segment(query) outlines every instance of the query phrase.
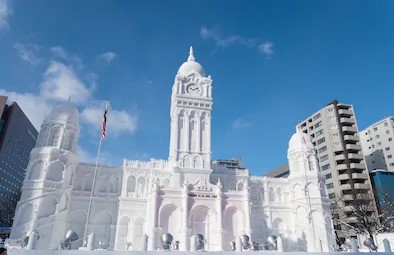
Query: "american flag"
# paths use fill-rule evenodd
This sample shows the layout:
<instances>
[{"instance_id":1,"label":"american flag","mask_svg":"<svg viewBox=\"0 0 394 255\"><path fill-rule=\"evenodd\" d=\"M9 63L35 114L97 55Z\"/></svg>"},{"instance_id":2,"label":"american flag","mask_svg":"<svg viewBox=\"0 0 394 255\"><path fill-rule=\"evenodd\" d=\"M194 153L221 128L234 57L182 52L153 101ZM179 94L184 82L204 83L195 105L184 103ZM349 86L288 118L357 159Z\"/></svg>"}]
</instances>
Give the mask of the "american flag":
<instances>
[{"instance_id":1,"label":"american flag","mask_svg":"<svg viewBox=\"0 0 394 255\"><path fill-rule=\"evenodd\" d=\"M109 103L109 101L106 101L105 111L104 112L102 124L101 135L101 140L104 140L106 136L106 129L107 115Z\"/></svg>"}]
</instances>

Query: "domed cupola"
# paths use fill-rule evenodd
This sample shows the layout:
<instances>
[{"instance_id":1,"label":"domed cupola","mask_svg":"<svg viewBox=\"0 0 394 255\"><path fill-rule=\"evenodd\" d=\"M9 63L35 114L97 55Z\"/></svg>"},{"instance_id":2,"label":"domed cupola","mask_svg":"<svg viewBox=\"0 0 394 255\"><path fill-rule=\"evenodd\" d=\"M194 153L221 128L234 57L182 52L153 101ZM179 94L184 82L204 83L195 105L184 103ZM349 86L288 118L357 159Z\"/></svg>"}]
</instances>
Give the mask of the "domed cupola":
<instances>
[{"instance_id":1,"label":"domed cupola","mask_svg":"<svg viewBox=\"0 0 394 255\"><path fill-rule=\"evenodd\" d=\"M36 147L53 147L70 151L75 152L79 131L79 115L78 111L74 105L68 102L56 105L51 112L46 118L41 126L40 134L38 140Z\"/></svg>"},{"instance_id":2,"label":"domed cupola","mask_svg":"<svg viewBox=\"0 0 394 255\"><path fill-rule=\"evenodd\" d=\"M300 176L305 174L305 172L318 172L318 167L315 149L310 137L306 134L301 131L299 127L297 127L296 132L291 138L289 142L288 152L287 154L290 173L291 176Z\"/></svg>"},{"instance_id":3,"label":"domed cupola","mask_svg":"<svg viewBox=\"0 0 394 255\"><path fill-rule=\"evenodd\" d=\"M203 77L205 77L205 73L204 69L201 64L195 61L195 59L193 49L194 48L190 47L189 57L188 57L187 61L182 64L178 70L178 73L176 74L186 76L193 72L195 72L199 74Z\"/></svg>"},{"instance_id":4,"label":"domed cupola","mask_svg":"<svg viewBox=\"0 0 394 255\"><path fill-rule=\"evenodd\" d=\"M288 153L295 152L306 152L312 150L314 150L314 146L312 143L310 136L301 131L297 126L296 131L296 133L292 136L289 142Z\"/></svg>"}]
</instances>

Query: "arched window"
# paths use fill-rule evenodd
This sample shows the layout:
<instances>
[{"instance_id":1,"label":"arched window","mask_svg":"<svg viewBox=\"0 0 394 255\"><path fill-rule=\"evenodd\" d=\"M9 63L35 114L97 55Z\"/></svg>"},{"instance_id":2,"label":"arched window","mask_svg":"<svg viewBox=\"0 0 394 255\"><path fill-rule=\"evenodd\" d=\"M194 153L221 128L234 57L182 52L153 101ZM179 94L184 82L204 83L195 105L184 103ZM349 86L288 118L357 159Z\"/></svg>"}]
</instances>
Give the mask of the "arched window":
<instances>
[{"instance_id":1,"label":"arched window","mask_svg":"<svg viewBox=\"0 0 394 255\"><path fill-rule=\"evenodd\" d=\"M59 126L55 126L51 128L49 134L48 141L47 145L50 146L58 147L60 143L61 139L61 134L62 128Z\"/></svg>"},{"instance_id":2,"label":"arched window","mask_svg":"<svg viewBox=\"0 0 394 255\"><path fill-rule=\"evenodd\" d=\"M48 135L48 126L46 125L44 126L42 126L39 136L38 140L37 138L37 143L36 147L41 147L46 146Z\"/></svg>"},{"instance_id":3,"label":"arched window","mask_svg":"<svg viewBox=\"0 0 394 255\"><path fill-rule=\"evenodd\" d=\"M111 177L109 181L109 190L108 188L109 193L117 193L118 179L115 177Z\"/></svg>"},{"instance_id":4,"label":"arched window","mask_svg":"<svg viewBox=\"0 0 394 255\"><path fill-rule=\"evenodd\" d=\"M65 169L65 166L60 161L56 161L56 162L51 163L48 167L46 179L49 180L58 182L63 180L63 173Z\"/></svg>"},{"instance_id":5,"label":"arched window","mask_svg":"<svg viewBox=\"0 0 394 255\"><path fill-rule=\"evenodd\" d=\"M40 161L38 162L32 166L31 170L30 171L30 175L29 173L28 179L33 180L39 180L41 179L43 175L42 176L43 170L45 165L43 161Z\"/></svg>"},{"instance_id":6,"label":"arched window","mask_svg":"<svg viewBox=\"0 0 394 255\"><path fill-rule=\"evenodd\" d=\"M41 204L40 202L38 217L39 215L40 219L42 217L47 217L55 214L57 210L57 202L53 197L49 196L42 198Z\"/></svg>"},{"instance_id":7,"label":"arched window","mask_svg":"<svg viewBox=\"0 0 394 255\"><path fill-rule=\"evenodd\" d=\"M240 191L242 191L244 186L242 182L239 182L237 186L237 190Z\"/></svg>"},{"instance_id":8,"label":"arched window","mask_svg":"<svg viewBox=\"0 0 394 255\"><path fill-rule=\"evenodd\" d=\"M135 177L131 175L131 176L128 177L127 184L127 192L135 192L136 184L136 179Z\"/></svg>"},{"instance_id":9,"label":"arched window","mask_svg":"<svg viewBox=\"0 0 394 255\"><path fill-rule=\"evenodd\" d=\"M282 192L280 188L277 188L276 193L276 197L277 197L276 201L278 202L282 202Z\"/></svg>"},{"instance_id":10,"label":"arched window","mask_svg":"<svg viewBox=\"0 0 394 255\"><path fill-rule=\"evenodd\" d=\"M69 151L74 151L75 144L74 139L75 141L75 135L73 130L72 129L68 129L67 131L66 129L65 135L63 141L62 148Z\"/></svg>"},{"instance_id":11,"label":"arched window","mask_svg":"<svg viewBox=\"0 0 394 255\"><path fill-rule=\"evenodd\" d=\"M270 202L274 201L275 197L274 190L271 186L269 189L269 200Z\"/></svg>"},{"instance_id":12,"label":"arched window","mask_svg":"<svg viewBox=\"0 0 394 255\"><path fill-rule=\"evenodd\" d=\"M138 192L141 193L145 193L145 185L146 183L145 178L141 177L138 179Z\"/></svg>"}]
</instances>

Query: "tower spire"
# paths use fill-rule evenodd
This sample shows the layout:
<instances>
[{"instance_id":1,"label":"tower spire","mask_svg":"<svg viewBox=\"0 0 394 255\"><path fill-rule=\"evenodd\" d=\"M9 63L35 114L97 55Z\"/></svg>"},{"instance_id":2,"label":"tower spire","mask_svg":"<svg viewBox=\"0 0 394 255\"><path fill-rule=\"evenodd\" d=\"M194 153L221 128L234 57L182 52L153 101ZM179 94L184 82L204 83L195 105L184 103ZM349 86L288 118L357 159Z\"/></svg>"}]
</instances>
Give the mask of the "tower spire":
<instances>
[{"instance_id":1,"label":"tower spire","mask_svg":"<svg viewBox=\"0 0 394 255\"><path fill-rule=\"evenodd\" d=\"M194 47L190 46L189 57L188 56L188 61L195 61L194 53L193 48Z\"/></svg>"}]
</instances>

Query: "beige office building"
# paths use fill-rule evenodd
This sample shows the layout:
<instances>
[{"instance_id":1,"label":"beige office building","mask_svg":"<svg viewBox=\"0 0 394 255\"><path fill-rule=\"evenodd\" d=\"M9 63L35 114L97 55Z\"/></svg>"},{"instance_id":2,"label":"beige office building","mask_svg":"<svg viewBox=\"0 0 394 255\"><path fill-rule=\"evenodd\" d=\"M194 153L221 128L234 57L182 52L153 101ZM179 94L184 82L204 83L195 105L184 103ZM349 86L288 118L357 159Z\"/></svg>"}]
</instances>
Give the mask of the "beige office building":
<instances>
[{"instance_id":1,"label":"beige office building","mask_svg":"<svg viewBox=\"0 0 394 255\"><path fill-rule=\"evenodd\" d=\"M364 130L360 132L360 139L364 154L368 169L371 171L374 170L382 169L390 171L394 171L394 117L392 116L379 121L368 127Z\"/></svg>"},{"instance_id":2,"label":"beige office building","mask_svg":"<svg viewBox=\"0 0 394 255\"><path fill-rule=\"evenodd\" d=\"M352 105L342 104L335 100L300 123L301 130L310 135L317 152L321 173L325 175L326 179L325 183L329 197L333 203L337 203L343 207L350 204L360 194L371 194L371 187L369 177L361 147L357 124L354 111ZM342 215L349 224L356 219L351 216L351 211L343 210ZM336 222L336 227L337 231L343 229L343 224Z\"/></svg>"}]
</instances>

